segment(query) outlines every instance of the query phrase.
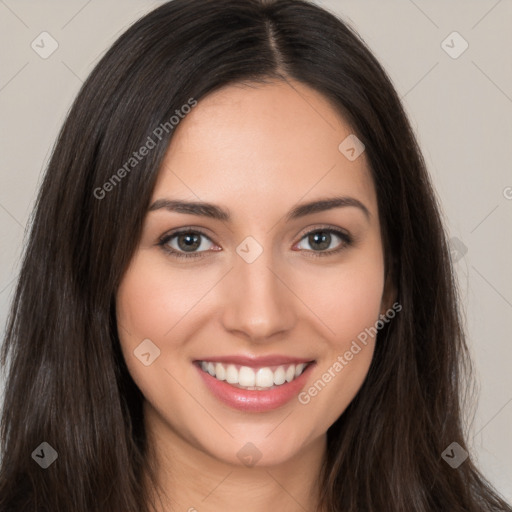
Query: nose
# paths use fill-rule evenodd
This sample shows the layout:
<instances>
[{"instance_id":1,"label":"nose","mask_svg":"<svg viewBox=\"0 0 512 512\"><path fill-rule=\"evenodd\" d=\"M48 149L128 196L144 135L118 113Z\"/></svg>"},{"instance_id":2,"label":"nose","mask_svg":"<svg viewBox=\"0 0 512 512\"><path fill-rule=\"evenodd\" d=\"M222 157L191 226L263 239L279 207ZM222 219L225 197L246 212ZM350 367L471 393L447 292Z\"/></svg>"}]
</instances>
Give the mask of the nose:
<instances>
[{"instance_id":1,"label":"nose","mask_svg":"<svg viewBox=\"0 0 512 512\"><path fill-rule=\"evenodd\" d=\"M225 329L252 342L258 342L275 341L279 335L285 336L295 325L297 317L297 300L287 281L286 273L273 267L270 251L264 251L253 263L248 263L241 258L236 257L234 266L225 283L225 306L222 316L223 325Z\"/></svg>"}]
</instances>

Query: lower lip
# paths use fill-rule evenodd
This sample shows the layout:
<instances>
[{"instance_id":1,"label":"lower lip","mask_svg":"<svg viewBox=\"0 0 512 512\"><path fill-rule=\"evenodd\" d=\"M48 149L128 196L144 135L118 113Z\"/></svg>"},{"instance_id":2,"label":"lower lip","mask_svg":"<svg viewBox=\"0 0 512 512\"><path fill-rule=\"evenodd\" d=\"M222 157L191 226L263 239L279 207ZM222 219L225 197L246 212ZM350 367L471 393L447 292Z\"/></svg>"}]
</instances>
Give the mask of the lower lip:
<instances>
[{"instance_id":1,"label":"lower lip","mask_svg":"<svg viewBox=\"0 0 512 512\"><path fill-rule=\"evenodd\" d=\"M196 364L195 365L209 390L223 403L238 410L249 412L263 412L279 408L287 403L297 396L304 386L315 363L310 363L299 377L290 382L285 383L267 391L249 390L242 389L232 386L225 381L221 381L211 376L209 373L205 372Z\"/></svg>"}]
</instances>

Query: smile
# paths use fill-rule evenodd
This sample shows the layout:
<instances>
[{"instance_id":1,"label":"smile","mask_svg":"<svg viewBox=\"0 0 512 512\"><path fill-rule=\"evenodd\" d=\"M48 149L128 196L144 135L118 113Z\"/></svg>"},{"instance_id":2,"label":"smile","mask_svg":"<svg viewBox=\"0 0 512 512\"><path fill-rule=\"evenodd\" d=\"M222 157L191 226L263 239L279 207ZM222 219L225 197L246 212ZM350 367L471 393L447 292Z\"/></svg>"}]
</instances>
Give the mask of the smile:
<instances>
[{"instance_id":1,"label":"smile","mask_svg":"<svg viewBox=\"0 0 512 512\"><path fill-rule=\"evenodd\" d=\"M309 379L312 371L316 365L316 361L299 360L293 361L293 358L273 357L261 358L257 361L250 358L232 356L228 358L214 361L202 360L195 360L194 365L206 388L214 398L231 408L246 412L259 413L268 412L286 405L293 401L304 387Z\"/></svg>"}]
</instances>

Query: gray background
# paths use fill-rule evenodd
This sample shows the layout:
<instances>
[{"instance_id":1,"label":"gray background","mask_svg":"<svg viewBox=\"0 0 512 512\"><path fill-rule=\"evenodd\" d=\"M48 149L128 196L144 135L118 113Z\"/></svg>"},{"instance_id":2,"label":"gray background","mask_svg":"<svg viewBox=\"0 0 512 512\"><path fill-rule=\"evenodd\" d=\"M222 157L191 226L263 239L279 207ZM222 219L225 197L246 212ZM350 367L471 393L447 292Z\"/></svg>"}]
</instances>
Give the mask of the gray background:
<instances>
[{"instance_id":1,"label":"gray background","mask_svg":"<svg viewBox=\"0 0 512 512\"><path fill-rule=\"evenodd\" d=\"M512 501L512 442L510 434L512 422L512 338L510 331L512 312L512 167L512 0L437 0L317 0L319 4L340 15L360 33L388 72L403 101L419 140L442 205L445 220L452 242L454 261L460 284L469 343L476 367L480 393L471 430L470 443L478 463L488 477L508 499ZM119 34L139 17L162 3L157 1L113 0L0 0L0 139L1 143L0 204L0 326L5 324L8 305L13 293L25 230L38 186L58 131L84 79ZM49 49L49 39L42 43L39 36L45 30L58 42L58 49L45 60L31 48L31 42ZM458 32L470 46L457 58L450 57L462 49L463 41L448 35Z\"/></svg>"}]
</instances>

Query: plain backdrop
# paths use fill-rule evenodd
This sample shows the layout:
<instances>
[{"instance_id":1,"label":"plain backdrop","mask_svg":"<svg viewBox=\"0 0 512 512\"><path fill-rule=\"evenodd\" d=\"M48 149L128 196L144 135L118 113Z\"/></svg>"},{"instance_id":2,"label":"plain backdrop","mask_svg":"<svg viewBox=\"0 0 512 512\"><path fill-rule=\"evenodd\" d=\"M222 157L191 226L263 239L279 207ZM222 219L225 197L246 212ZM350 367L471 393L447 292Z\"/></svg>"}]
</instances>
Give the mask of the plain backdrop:
<instances>
[{"instance_id":1,"label":"plain backdrop","mask_svg":"<svg viewBox=\"0 0 512 512\"><path fill-rule=\"evenodd\" d=\"M511 318L512 314L512 0L317 0L318 4L338 14L358 31L388 72L403 102L419 141L441 203L453 250L454 262L460 284L469 343L475 364L480 392L470 438L473 454L486 476L512 502L512 373L509 368L512 356ZM163 2L136 0L0 0L0 160L0 326L4 326L18 271L24 235L39 183L59 129L83 81L106 50L129 25ZM45 52L58 43L55 52L45 59L32 48L45 37Z\"/></svg>"}]
</instances>

